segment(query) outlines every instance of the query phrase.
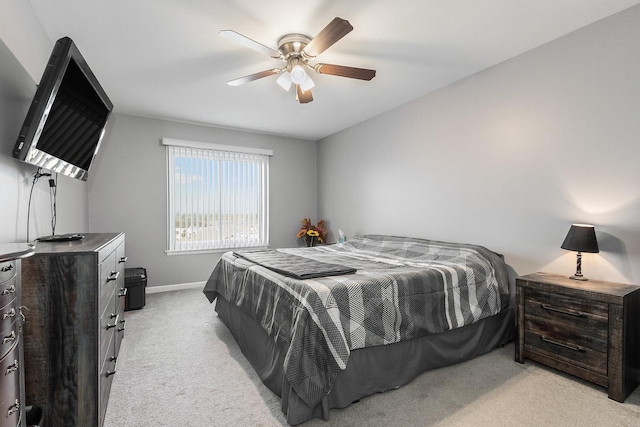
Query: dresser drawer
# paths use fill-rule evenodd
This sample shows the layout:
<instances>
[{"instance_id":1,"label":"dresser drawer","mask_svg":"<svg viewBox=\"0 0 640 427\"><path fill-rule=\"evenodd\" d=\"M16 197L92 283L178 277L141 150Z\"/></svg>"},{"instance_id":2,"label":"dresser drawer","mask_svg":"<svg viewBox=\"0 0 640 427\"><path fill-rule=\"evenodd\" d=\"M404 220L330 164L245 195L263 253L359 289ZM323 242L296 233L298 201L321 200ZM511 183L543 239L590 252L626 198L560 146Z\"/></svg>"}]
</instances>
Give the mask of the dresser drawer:
<instances>
[{"instance_id":1,"label":"dresser drawer","mask_svg":"<svg viewBox=\"0 0 640 427\"><path fill-rule=\"evenodd\" d=\"M2 359L10 352L16 347L19 339L19 324L15 318L8 324L2 323L2 330L0 330L0 359Z\"/></svg>"},{"instance_id":2,"label":"dresser drawer","mask_svg":"<svg viewBox=\"0 0 640 427\"><path fill-rule=\"evenodd\" d=\"M17 302L17 294L14 293L12 299L8 300L6 304L0 304L0 330L4 329L4 326L8 324L14 320L19 314L19 308Z\"/></svg>"},{"instance_id":3,"label":"dresser drawer","mask_svg":"<svg viewBox=\"0 0 640 427\"><path fill-rule=\"evenodd\" d=\"M114 344L113 340L119 323L119 317L115 310L115 302L116 294L114 288L112 293L108 299L107 309L104 311L99 320L99 360L101 360L108 354L113 355Z\"/></svg>"},{"instance_id":4,"label":"dresser drawer","mask_svg":"<svg viewBox=\"0 0 640 427\"><path fill-rule=\"evenodd\" d=\"M15 261L9 261L0 263L0 288L7 281L14 278L16 275L16 265Z\"/></svg>"},{"instance_id":5,"label":"dresser drawer","mask_svg":"<svg viewBox=\"0 0 640 427\"><path fill-rule=\"evenodd\" d=\"M22 410L21 410L23 403L22 404L18 398L13 397L7 400L7 402L0 404L0 419L4 422L6 426L17 426L22 425Z\"/></svg>"},{"instance_id":6,"label":"dresser drawer","mask_svg":"<svg viewBox=\"0 0 640 427\"><path fill-rule=\"evenodd\" d=\"M22 379L21 366L19 365L21 348L19 342L20 336L18 336L14 342L13 346L5 356L0 358L0 425L5 426L18 426L21 418L22 412L21 408L24 402L23 396L21 396L21 383Z\"/></svg>"},{"instance_id":7,"label":"dresser drawer","mask_svg":"<svg viewBox=\"0 0 640 427\"><path fill-rule=\"evenodd\" d=\"M8 354L13 351L17 344L19 337L19 325L16 321L20 315L16 297L18 296L14 293L13 298L0 308L0 359L4 360L5 356L8 357Z\"/></svg>"},{"instance_id":8,"label":"dresser drawer","mask_svg":"<svg viewBox=\"0 0 640 427\"><path fill-rule=\"evenodd\" d=\"M0 359L0 376L2 377L2 381L0 381L0 402L3 409L6 409L14 403L16 396L19 396L20 388L20 375L21 373L19 363L20 356L18 344L16 340L16 344L5 357ZM1 412L0 416L6 415L6 412Z\"/></svg>"},{"instance_id":9,"label":"dresser drawer","mask_svg":"<svg viewBox=\"0 0 640 427\"><path fill-rule=\"evenodd\" d=\"M101 316L107 311L112 311L115 303L110 299L115 290L115 285L119 279L120 275L116 267L116 254L113 250L99 265L99 272L100 276L99 287L99 310L98 315Z\"/></svg>"},{"instance_id":10,"label":"dresser drawer","mask_svg":"<svg viewBox=\"0 0 640 427\"><path fill-rule=\"evenodd\" d=\"M105 416L112 383L117 367L117 359L112 354L108 354L102 361L100 368L99 392L98 397L100 404L98 416L99 422L98 426L103 424ZM113 335L114 339L115 335Z\"/></svg>"},{"instance_id":11,"label":"dresser drawer","mask_svg":"<svg viewBox=\"0 0 640 427\"><path fill-rule=\"evenodd\" d=\"M0 284L0 306L4 306L16 297L17 293L17 284L15 272L12 272L12 276Z\"/></svg>"}]
</instances>

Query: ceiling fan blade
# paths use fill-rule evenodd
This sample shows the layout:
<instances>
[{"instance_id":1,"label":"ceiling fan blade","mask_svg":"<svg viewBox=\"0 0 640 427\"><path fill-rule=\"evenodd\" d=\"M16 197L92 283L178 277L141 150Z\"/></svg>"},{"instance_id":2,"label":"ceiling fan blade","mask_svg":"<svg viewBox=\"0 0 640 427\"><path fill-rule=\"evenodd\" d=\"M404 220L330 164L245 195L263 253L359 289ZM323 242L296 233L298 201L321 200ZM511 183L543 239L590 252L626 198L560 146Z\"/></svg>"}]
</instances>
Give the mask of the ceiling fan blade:
<instances>
[{"instance_id":1,"label":"ceiling fan blade","mask_svg":"<svg viewBox=\"0 0 640 427\"><path fill-rule=\"evenodd\" d=\"M247 37L232 30L221 30L219 33L220 36L241 45L276 59L282 59L282 56L280 52L255 41Z\"/></svg>"},{"instance_id":2,"label":"ceiling fan blade","mask_svg":"<svg viewBox=\"0 0 640 427\"><path fill-rule=\"evenodd\" d=\"M280 69L270 69L253 74L249 75L236 79L228 81L227 84L231 86L237 86L259 79L280 73Z\"/></svg>"},{"instance_id":3,"label":"ceiling fan blade","mask_svg":"<svg viewBox=\"0 0 640 427\"><path fill-rule=\"evenodd\" d=\"M315 58L354 29L347 20L336 17L308 43L302 52L303 56L308 59Z\"/></svg>"},{"instance_id":4,"label":"ceiling fan blade","mask_svg":"<svg viewBox=\"0 0 640 427\"><path fill-rule=\"evenodd\" d=\"M376 70L359 68L339 65L319 63L313 66L314 70L318 73L357 79L365 80L369 81L376 76Z\"/></svg>"},{"instance_id":5,"label":"ceiling fan blade","mask_svg":"<svg viewBox=\"0 0 640 427\"><path fill-rule=\"evenodd\" d=\"M298 101L302 104L311 102L313 99L312 93L310 89L306 91L302 91L302 90L299 85L296 85L297 91L297 95L296 97Z\"/></svg>"}]
</instances>

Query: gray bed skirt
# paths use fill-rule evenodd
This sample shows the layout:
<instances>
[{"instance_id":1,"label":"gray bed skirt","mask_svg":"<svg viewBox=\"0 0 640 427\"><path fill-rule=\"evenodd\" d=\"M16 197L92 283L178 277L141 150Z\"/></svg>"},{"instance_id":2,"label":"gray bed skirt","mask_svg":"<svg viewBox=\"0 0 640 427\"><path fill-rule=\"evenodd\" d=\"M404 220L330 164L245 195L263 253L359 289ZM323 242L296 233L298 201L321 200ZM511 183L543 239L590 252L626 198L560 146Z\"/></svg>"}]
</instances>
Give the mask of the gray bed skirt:
<instances>
[{"instance_id":1,"label":"gray bed skirt","mask_svg":"<svg viewBox=\"0 0 640 427\"><path fill-rule=\"evenodd\" d=\"M425 371L450 365L474 358L509 342L513 337L515 328L514 309L508 307L496 315L466 326L439 334L388 345L352 350L346 370L339 373L333 388L317 407L308 407L296 394L283 374L284 355L276 346L274 342L255 320L219 296L215 303L219 317L231 331L245 356L258 374L264 384L282 399L282 410L289 424L296 425L314 418L329 419L329 409L346 407L362 397L396 388L409 382Z\"/></svg>"}]
</instances>

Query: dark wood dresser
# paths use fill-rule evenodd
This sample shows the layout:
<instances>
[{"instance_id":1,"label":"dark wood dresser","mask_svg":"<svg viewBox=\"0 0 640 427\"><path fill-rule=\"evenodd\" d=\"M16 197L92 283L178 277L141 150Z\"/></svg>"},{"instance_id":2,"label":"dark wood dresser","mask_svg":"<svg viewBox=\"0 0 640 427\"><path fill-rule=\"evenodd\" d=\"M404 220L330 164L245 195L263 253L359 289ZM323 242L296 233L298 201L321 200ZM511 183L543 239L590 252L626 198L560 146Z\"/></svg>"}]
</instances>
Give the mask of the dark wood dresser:
<instances>
[{"instance_id":1,"label":"dark wood dresser","mask_svg":"<svg viewBox=\"0 0 640 427\"><path fill-rule=\"evenodd\" d=\"M520 364L527 358L608 388L608 397L622 403L640 382L640 287L628 284L592 280L586 281L575 281L567 277L545 273L536 273L516 278L518 335L515 358Z\"/></svg>"},{"instance_id":2,"label":"dark wood dresser","mask_svg":"<svg viewBox=\"0 0 640 427\"><path fill-rule=\"evenodd\" d=\"M88 234L81 240L62 242L40 242L36 245L35 254L23 262L23 304L27 307L24 331L26 400L29 404L43 407L43 426L103 426L112 378L115 373L120 342L124 334L124 297L126 290L124 284L125 238L123 233Z\"/></svg>"},{"instance_id":3,"label":"dark wood dresser","mask_svg":"<svg viewBox=\"0 0 640 427\"><path fill-rule=\"evenodd\" d=\"M21 259L33 255L33 247L26 244L2 243L0 247L0 401L0 427L13 427L25 425L25 396L23 358L23 319L21 309Z\"/></svg>"}]
</instances>

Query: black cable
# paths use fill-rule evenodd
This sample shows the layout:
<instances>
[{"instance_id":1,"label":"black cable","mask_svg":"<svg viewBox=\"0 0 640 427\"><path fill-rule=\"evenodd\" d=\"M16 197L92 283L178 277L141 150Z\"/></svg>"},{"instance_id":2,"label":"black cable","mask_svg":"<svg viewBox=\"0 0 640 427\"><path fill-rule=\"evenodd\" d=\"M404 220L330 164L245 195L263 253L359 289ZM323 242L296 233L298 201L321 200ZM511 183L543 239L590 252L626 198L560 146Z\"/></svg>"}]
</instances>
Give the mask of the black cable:
<instances>
[{"instance_id":1,"label":"black cable","mask_svg":"<svg viewBox=\"0 0 640 427\"><path fill-rule=\"evenodd\" d=\"M50 192L51 212L51 217L52 235L55 235L55 231L57 219L57 209L56 205L57 195L57 182L58 174L56 173L54 178L49 179Z\"/></svg>"},{"instance_id":2,"label":"black cable","mask_svg":"<svg viewBox=\"0 0 640 427\"><path fill-rule=\"evenodd\" d=\"M32 173L33 179L31 188L28 202L27 223L27 242L30 242L29 238L30 230L30 213L32 197L34 187L39 178L43 176L51 176L51 173L42 173L42 168L38 167L37 171L33 175Z\"/></svg>"}]
</instances>

